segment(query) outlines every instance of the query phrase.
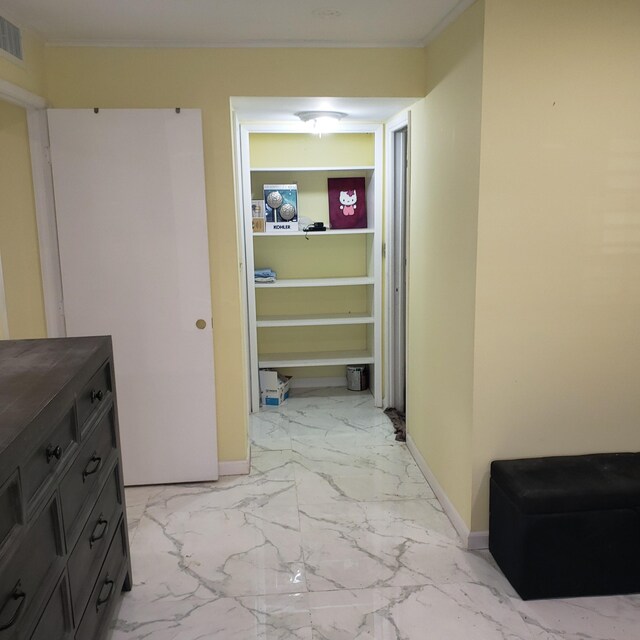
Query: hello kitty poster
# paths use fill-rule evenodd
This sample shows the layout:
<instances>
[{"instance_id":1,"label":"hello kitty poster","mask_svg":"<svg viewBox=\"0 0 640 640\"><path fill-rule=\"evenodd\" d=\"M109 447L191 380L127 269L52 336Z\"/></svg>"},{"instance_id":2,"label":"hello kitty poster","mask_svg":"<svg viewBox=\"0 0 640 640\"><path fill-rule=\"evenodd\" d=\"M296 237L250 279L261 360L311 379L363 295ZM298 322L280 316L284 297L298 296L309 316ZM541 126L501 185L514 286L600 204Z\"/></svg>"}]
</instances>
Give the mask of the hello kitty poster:
<instances>
[{"instance_id":1,"label":"hello kitty poster","mask_svg":"<svg viewBox=\"0 0 640 640\"><path fill-rule=\"evenodd\" d=\"M367 222L365 180L362 176L353 178L328 178L328 187L330 228L337 229L367 228Z\"/></svg>"}]
</instances>

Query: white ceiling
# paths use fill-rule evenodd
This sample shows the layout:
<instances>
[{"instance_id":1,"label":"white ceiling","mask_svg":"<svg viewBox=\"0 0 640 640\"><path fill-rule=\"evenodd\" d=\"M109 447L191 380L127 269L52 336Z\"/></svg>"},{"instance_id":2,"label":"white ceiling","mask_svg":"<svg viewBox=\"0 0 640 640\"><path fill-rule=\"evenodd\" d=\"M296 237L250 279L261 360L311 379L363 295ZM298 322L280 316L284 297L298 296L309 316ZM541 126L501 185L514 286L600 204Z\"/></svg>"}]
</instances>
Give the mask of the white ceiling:
<instances>
[{"instance_id":1,"label":"white ceiling","mask_svg":"<svg viewBox=\"0 0 640 640\"><path fill-rule=\"evenodd\" d=\"M238 118L243 122L288 122L300 125L300 121L295 114L300 111L313 110L323 110L343 112L348 115L342 122L347 125L354 122L364 122L369 123L384 122L416 102L417 98L338 98L294 97L287 98L273 97L231 97L231 104Z\"/></svg>"},{"instance_id":2,"label":"white ceiling","mask_svg":"<svg viewBox=\"0 0 640 640\"><path fill-rule=\"evenodd\" d=\"M0 0L0 15L23 27L32 28L52 44L133 46L288 47L377 47L422 46L474 1L472 0Z\"/></svg>"}]
</instances>

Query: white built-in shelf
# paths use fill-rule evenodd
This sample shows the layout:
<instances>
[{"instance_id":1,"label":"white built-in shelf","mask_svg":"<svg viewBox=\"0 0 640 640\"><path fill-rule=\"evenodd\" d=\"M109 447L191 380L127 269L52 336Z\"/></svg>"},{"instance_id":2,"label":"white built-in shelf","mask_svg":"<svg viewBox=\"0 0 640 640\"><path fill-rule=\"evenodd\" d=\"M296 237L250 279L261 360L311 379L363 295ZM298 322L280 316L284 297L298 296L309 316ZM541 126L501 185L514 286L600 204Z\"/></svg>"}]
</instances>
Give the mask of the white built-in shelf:
<instances>
[{"instance_id":1,"label":"white built-in shelf","mask_svg":"<svg viewBox=\"0 0 640 640\"><path fill-rule=\"evenodd\" d=\"M256 327L278 327L311 326L349 325L374 324L374 317L368 313L347 313L345 314L302 315L259 317L257 318Z\"/></svg>"},{"instance_id":2,"label":"white built-in shelf","mask_svg":"<svg viewBox=\"0 0 640 640\"><path fill-rule=\"evenodd\" d=\"M267 232L257 232L253 233L254 238L257 237L264 237L275 238L285 236L297 236L320 237L328 237L338 235L354 235L373 234L375 229L365 228L361 228L359 229L332 229L322 232L289 231Z\"/></svg>"},{"instance_id":3,"label":"white built-in shelf","mask_svg":"<svg viewBox=\"0 0 640 640\"><path fill-rule=\"evenodd\" d=\"M374 358L372 354L366 350L355 350L351 351L284 353L259 354L259 368L289 367L326 366L337 365L349 365L370 364L374 364Z\"/></svg>"},{"instance_id":4,"label":"white built-in shelf","mask_svg":"<svg viewBox=\"0 0 640 640\"><path fill-rule=\"evenodd\" d=\"M350 286L373 285L375 281L373 277L349 277L327 278L299 279L283 279L270 283L255 283L255 288L285 288L318 287Z\"/></svg>"},{"instance_id":5,"label":"white built-in shelf","mask_svg":"<svg viewBox=\"0 0 640 640\"><path fill-rule=\"evenodd\" d=\"M360 166L345 166L341 167L329 166L292 167L252 167L250 172L331 172L374 171L375 167L372 165L362 165Z\"/></svg>"},{"instance_id":6,"label":"white built-in shelf","mask_svg":"<svg viewBox=\"0 0 640 640\"><path fill-rule=\"evenodd\" d=\"M328 137L326 141L296 147L296 153L283 153L281 143L291 131L288 126L268 123L239 124L239 136L242 172L240 201L251 202L253 192L258 196L264 183L298 184L299 197L308 198L309 219L321 220L329 227L329 213L326 207L328 179L340 177L364 177L367 212L367 228L347 229L328 229L322 232L305 232L294 225L295 231L252 232L249 207L243 207L247 274L247 307L249 319L249 351L252 370L252 410L260 407L257 368L295 368L302 377L307 374L299 369L331 366L370 365L372 373L372 390L377 407L382 404L382 222L384 162L383 125L377 124L345 123L344 133L355 136L353 140ZM252 269L269 263L281 277L272 283L252 281ZM256 151L260 152L251 163L252 138L254 134L272 134L273 140L256 141ZM345 255L352 250L354 255L332 268L334 254ZM334 238L307 245L307 241L316 238ZM268 353L303 348L305 352ZM314 300L313 306L303 305L310 295ZM291 339L284 342L282 328ZM334 350L342 345L355 347ZM279 290L269 294L268 289ZM279 242L272 238L285 238Z\"/></svg>"}]
</instances>

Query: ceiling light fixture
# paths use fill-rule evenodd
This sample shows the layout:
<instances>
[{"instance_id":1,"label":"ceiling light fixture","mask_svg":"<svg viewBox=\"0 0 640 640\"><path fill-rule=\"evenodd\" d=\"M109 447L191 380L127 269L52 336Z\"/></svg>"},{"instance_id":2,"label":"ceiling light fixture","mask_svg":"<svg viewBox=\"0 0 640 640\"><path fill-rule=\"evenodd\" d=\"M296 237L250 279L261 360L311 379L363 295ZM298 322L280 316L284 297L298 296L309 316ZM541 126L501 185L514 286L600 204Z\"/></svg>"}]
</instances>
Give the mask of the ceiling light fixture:
<instances>
[{"instance_id":1,"label":"ceiling light fixture","mask_svg":"<svg viewBox=\"0 0 640 640\"><path fill-rule=\"evenodd\" d=\"M294 114L303 122L309 124L310 130L320 136L324 133L334 131L338 122L349 114L348 113L326 110L312 110L310 111L301 111Z\"/></svg>"}]
</instances>

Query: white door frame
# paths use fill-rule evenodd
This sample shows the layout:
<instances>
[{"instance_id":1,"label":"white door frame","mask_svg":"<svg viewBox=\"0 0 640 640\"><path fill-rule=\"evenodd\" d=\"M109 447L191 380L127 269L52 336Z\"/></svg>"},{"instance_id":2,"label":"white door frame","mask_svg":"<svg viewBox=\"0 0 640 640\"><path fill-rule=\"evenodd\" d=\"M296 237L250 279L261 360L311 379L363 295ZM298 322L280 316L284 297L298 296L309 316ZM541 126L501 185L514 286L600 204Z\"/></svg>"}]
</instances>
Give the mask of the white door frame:
<instances>
[{"instance_id":1,"label":"white door frame","mask_svg":"<svg viewBox=\"0 0 640 640\"><path fill-rule=\"evenodd\" d=\"M7 81L0 79L0 99L25 108L27 119L35 206L38 234L45 317L48 337L62 337L66 336L57 234L51 167L49 157L49 139L46 113L47 101L43 98Z\"/></svg>"},{"instance_id":2,"label":"white door frame","mask_svg":"<svg viewBox=\"0 0 640 640\"><path fill-rule=\"evenodd\" d=\"M245 302L247 329L245 333L247 342L250 407L251 414L259 412L260 406L259 380L257 379L258 363L255 290L253 284L254 265L253 260L253 250L247 246L253 242L250 211L251 203L251 169L248 162L243 163L242 158L249 159L249 141L251 133L309 133L308 127L303 122L268 122L242 121L234 112L232 120L234 136L236 195L238 233L244 277L242 281L242 297ZM377 220L381 219L382 213L377 203L382 203L383 183L382 176L378 174L378 167L382 167L383 153L383 125L378 122L339 123L336 131L343 133L374 133L374 164L376 168L375 197L376 208L374 214ZM375 286L373 308L377 318L373 338L376 363L382 362L383 345L381 324L385 322L381 286ZM376 231L374 252L378 257L381 253L382 233ZM382 282L383 276L379 258L374 265L374 276L377 282ZM374 398L378 397L384 403L384 387L377 381L374 385L380 392L373 391ZM376 380L380 380L380 372L375 372Z\"/></svg>"},{"instance_id":3,"label":"white door frame","mask_svg":"<svg viewBox=\"0 0 640 640\"><path fill-rule=\"evenodd\" d=\"M395 192L391 187L395 182L394 173L395 169L394 156L394 137L397 131L407 127L407 194L410 190L410 112L406 110L387 121L385 128L385 182L386 186L385 195L385 283L386 301L385 305L386 341L385 348L386 366L384 407L394 407L396 402L394 386L392 382L396 373L397 362L394 356L394 347L397 331L394 309L394 295L395 231L393 212ZM409 215L409 200L407 196L406 209L406 216L407 222ZM409 237L407 233L407 240L406 255L408 256Z\"/></svg>"}]
</instances>

